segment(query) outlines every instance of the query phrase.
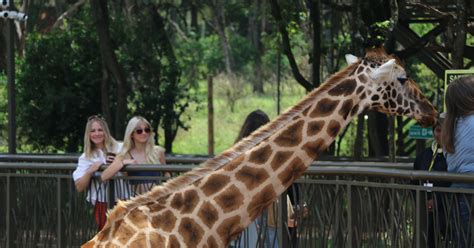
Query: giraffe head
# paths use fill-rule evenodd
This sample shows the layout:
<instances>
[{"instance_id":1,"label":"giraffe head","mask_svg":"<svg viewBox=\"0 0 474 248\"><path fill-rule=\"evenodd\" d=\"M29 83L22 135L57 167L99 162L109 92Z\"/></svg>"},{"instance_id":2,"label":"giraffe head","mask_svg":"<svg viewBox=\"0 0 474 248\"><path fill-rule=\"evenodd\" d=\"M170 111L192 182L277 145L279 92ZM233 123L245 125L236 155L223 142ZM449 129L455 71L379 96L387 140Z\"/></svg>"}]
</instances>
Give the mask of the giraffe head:
<instances>
[{"instance_id":1,"label":"giraffe head","mask_svg":"<svg viewBox=\"0 0 474 248\"><path fill-rule=\"evenodd\" d=\"M356 79L366 85L365 90L360 89L360 94L368 99L369 103L368 108L392 115L404 115L413 118L423 126L431 126L435 124L437 116L437 112L429 101L422 93L414 81L408 77L406 72L398 59L392 55L387 55L381 47L367 52L365 57L361 60L352 55L346 55L346 59L349 64L359 63L354 72Z\"/></svg>"}]
</instances>

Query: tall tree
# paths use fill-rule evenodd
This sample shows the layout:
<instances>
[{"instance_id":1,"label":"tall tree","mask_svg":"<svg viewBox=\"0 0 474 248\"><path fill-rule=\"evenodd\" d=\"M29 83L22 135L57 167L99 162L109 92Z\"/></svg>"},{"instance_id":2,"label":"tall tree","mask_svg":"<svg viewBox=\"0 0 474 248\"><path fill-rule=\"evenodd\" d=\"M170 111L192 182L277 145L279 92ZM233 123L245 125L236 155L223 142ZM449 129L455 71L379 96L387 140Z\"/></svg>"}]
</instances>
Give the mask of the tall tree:
<instances>
[{"instance_id":1,"label":"tall tree","mask_svg":"<svg viewBox=\"0 0 474 248\"><path fill-rule=\"evenodd\" d=\"M249 30L248 35L250 39L251 43L255 48L256 51L255 58L254 74L253 81L253 91L262 94L264 93L263 84L263 80L262 55L264 50L263 45L261 41L261 28L262 24L260 20L261 12L261 4L262 6L261 0L251 0L251 5L250 12L248 20Z\"/></svg>"},{"instance_id":2,"label":"tall tree","mask_svg":"<svg viewBox=\"0 0 474 248\"><path fill-rule=\"evenodd\" d=\"M110 34L109 29L109 22L108 18L109 16L107 2L106 0L91 0L91 5L92 13L95 19L95 23L99 38L100 53L106 69L111 75L117 85L117 105L115 113L114 136L122 140L126 122L127 104L127 90L126 77L122 68L118 61ZM104 79L102 83L107 82Z\"/></svg>"}]
</instances>

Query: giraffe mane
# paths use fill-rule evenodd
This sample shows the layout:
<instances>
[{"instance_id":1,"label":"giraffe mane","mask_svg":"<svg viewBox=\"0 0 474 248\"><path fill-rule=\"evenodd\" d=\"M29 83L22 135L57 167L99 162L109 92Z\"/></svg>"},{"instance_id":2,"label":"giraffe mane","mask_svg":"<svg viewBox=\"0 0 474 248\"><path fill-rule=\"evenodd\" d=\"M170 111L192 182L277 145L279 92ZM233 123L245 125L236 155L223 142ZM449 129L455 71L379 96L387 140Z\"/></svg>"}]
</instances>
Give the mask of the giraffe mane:
<instances>
[{"instance_id":1,"label":"giraffe mane","mask_svg":"<svg viewBox=\"0 0 474 248\"><path fill-rule=\"evenodd\" d=\"M155 186L148 192L125 201L119 201L116 207L108 213L109 218L104 229L108 227L113 219L119 219L132 209L148 203L154 202L195 182L212 172L220 168L238 157L281 129L297 115L307 108L311 103L315 97L329 89L346 77L350 76L360 63L359 61L338 72L333 75L328 79L319 87L311 92L301 101L296 105L286 111L275 120L267 124L260 128L251 135L237 143L233 146L217 156L204 162L199 166L184 174L168 181L162 185Z\"/></svg>"}]
</instances>

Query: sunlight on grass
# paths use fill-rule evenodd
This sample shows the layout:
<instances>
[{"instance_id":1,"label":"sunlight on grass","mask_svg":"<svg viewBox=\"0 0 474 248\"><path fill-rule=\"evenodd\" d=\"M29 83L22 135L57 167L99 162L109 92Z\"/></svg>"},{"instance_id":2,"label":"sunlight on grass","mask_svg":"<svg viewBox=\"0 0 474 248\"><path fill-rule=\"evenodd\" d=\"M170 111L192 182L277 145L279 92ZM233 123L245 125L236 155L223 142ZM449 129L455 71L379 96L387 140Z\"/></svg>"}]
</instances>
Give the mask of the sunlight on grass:
<instances>
[{"instance_id":1,"label":"sunlight on grass","mask_svg":"<svg viewBox=\"0 0 474 248\"><path fill-rule=\"evenodd\" d=\"M219 94L218 86L213 88L215 92L214 99L214 130L215 154L218 154L232 146L243 122L247 115L252 111L257 109L261 109L269 115L270 119L274 119L277 115L277 94L275 85L266 85L265 91L264 95L253 94L249 88L243 89L246 93L243 97L236 101L234 112L231 112L228 101L223 94ZM180 129L173 145L173 152L180 154L203 154L207 155L208 150L207 146L208 142L207 107L207 98L202 104L201 108L196 111L196 108L189 108L195 110L188 113L191 117L188 131ZM304 89L295 82L290 82L282 86L281 107L282 112L299 101L306 94ZM203 88L206 85L201 84Z\"/></svg>"}]
</instances>

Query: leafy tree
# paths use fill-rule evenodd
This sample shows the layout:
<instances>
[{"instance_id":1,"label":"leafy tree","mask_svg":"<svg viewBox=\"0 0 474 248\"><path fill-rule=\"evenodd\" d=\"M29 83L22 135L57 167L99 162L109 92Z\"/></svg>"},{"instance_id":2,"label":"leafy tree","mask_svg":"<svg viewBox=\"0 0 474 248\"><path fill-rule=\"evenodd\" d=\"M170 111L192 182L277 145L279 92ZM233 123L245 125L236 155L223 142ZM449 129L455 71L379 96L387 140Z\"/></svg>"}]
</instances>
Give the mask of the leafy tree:
<instances>
[{"instance_id":1,"label":"leafy tree","mask_svg":"<svg viewBox=\"0 0 474 248\"><path fill-rule=\"evenodd\" d=\"M66 29L44 35L37 33L31 33L28 37L26 53L19 66L17 86L18 94L18 105L17 109L19 129L20 134L24 136L27 142L34 148L44 152L53 152L57 151L76 152L78 147L82 143L84 123L88 116L98 112L100 108L100 92L99 88L101 75L100 68L100 59L97 55L98 47L96 33L88 28L91 24L85 19L72 22Z\"/></svg>"}]
</instances>

